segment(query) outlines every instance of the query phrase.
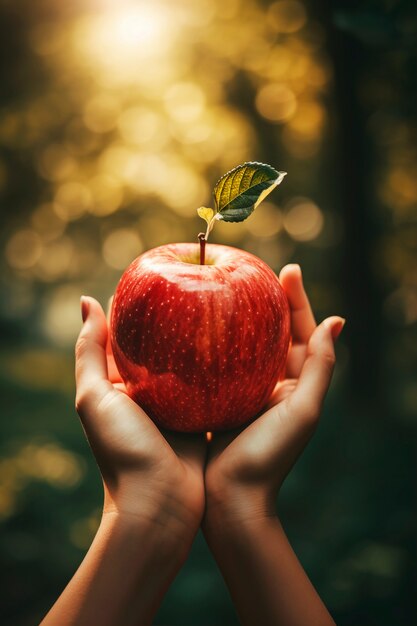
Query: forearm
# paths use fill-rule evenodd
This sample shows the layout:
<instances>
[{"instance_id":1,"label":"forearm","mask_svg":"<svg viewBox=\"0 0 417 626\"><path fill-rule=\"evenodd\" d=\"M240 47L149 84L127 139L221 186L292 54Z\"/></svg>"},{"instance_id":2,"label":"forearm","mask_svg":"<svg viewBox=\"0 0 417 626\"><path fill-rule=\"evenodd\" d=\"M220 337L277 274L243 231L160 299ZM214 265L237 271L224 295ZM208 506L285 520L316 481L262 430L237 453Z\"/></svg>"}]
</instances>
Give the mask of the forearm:
<instances>
[{"instance_id":1,"label":"forearm","mask_svg":"<svg viewBox=\"0 0 417 626\"><path fill-rule=\"evenodd\" d=\"M229 524L211 523L206 525L205 530L206 539L222 573L243 626L254 626L260 624L264 626L334 626L334 622L308 578L291 547L277 517L248 520L241 523Z\"/></svg>"},{"instance_id":2,"label":"forearm","mask_svg":"<svg viewBox=\"0 0 417 626\"><path fill-rule=\"evenodd\" d=\"M133 515L122 515L113 512L104 514L97 534L84 560L68 585L43 621L41 626L90 626L95 623L104 626L143 626L150 624L164 594L185 558L188 547L187 543L172 535L168 526L162 526L156 521L140 519Z\"/></svg>"}]
</instances>

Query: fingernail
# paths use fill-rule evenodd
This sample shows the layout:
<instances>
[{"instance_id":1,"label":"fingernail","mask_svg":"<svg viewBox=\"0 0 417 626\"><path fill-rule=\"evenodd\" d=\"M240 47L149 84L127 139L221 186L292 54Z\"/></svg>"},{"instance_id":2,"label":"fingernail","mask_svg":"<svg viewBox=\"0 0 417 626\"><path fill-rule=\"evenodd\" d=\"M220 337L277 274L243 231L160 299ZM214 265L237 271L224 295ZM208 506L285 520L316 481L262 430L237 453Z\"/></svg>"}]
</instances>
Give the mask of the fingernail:
<instances>
[{"instance_id":1,"label":"fingernail","mask_svg":"<svg viewBox=\"0 0 417 626\"><path fill-rule=\"evenodd\" d=\"M301 276L302 273L301 268L299 264L293 263L294 264L290 264L290 267L297 271Z\"/></svg>"},{"instance_id":2,"label":"fingernail","mask_svg":"<svg viewBox=\"0 0 417 626\"><path fill-rule=\"evenodd\" d=\"M333 325L331 330L333 339L335 340L338 338L342 331L346 322L346 318L339 318L339 320L335 323Z\"/></svg>"},{"instance_id":3,"label":"fingernail","mask_svg":"<svg viewBox=\"0 0 417 626\"><path fill-rule=\"evenodd\" d=\"M89 303L85 296L81 296L80 300L81 306L81 313L83 322L84 324L88 316L89 310Z\"/></svg>"}]
</instances>

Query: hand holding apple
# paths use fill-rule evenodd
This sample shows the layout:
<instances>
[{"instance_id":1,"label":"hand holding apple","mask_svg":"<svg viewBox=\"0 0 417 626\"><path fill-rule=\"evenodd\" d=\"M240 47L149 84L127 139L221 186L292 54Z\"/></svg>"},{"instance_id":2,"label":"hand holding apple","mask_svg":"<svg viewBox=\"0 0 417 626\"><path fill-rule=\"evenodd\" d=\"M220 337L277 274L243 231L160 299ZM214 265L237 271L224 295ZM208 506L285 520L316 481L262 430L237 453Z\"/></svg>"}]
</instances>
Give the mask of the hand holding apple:
<instances>
[{"instance_id":1,"label":"hand holding apple","mask_svg":"<svg viewBox=\"0 0 417 626\"><path fill-rule=\"evenodd\" d=\"M278 491L287 474L309 440L317 424L323 400L331 378L335 358L333 343L343 328L344 320L338 317L330 317L317 327L303 287L300 268L291 264L282 270L280 278L289 300L291 311L292 343L287 362L286 379L279 382L271 397L267 411L253 423L238 433L214 433L210 446L205 473L206 508L202 528L209 547L223 575L241 623L273 625L278 624L336 626L334 621L307 576L290 545L275 510Z\"/></svg>"},{"instance_id":2,"label":"hand holding apple","mask_svg":"<svg viewBox=\"0 0 417 626\"><path fill-rule=\"evenodd\" d=\"M207 531L219 524L223 527L227 520L234 522L250 519L263 519L275 516L276 495L284 479L311 437L317 425L323 401L331 379L335 359L333 343L343 328L344 319L336 316L328 318L317 327L302 281L301 269L296 265L288 265L281 271L280 280L287 294L291 311L292 344L288 356L284 380L279 381L270 399L265 413L254 422L242 430L232 433L214 433L205 470L206 506L204 525Z\"/></svg>"},{"instance_id":3,"label":"hand holding apple","mask_svg":"<svg viewBox=\"0 0 417 626\"><path fill-rule=\"evenodd\" d=\"M42 621L42 626L88 626L95 624L110 626L125 624L151 624L157 609L166 591L185 559L199 525L204 508L204 492L203 469L206 444L203 437L171 435L169 442L140 408L128 397L109 353L106 359L107 323L103 310L95 299L83 297L81 301L83 324L76 346L76 378L77 388L76 405L87 437L100 469L104 486L104 505L102 517L93 542L76 572Z\"/></svg>"},{"instance_id":4,"label":"hand holding apple","mask_svg":"<svg viewBox=\"0 0 417 626\"><path fill-rule=\"evenodd\" d=\"M105 491L104 512L114 512L143 519L163 519L168 534L184 545L182 550L185 554L199 525L204 508L203 470L205 457L205 442L203 437L170 433L162 434L145 412L129 396L115 366L108 341L108 331L106 318L100 304L91 297L83 297L81 302L84 323L76 345L76 375L77 389L76 406L102 475Z\"/></svg>"}]
</instances>

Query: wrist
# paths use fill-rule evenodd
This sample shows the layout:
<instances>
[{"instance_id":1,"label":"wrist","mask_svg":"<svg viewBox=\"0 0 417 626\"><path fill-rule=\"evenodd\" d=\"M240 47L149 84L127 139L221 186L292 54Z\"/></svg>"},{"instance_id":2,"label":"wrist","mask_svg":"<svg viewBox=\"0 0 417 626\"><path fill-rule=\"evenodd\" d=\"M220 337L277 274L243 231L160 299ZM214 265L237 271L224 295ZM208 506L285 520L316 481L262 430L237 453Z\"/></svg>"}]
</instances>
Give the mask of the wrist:
<instances>
[{"instance_id":1,"label":"wrist","mask_svg":"<svg viewBox=\"0 0 417 626\"><path fill-rule=\"evenodd\" d=\"M158 570L175 572L182 566L186 559L192 542L192 537L188 534L178 532L177 528L170 520L144 515L138 515L132 512L103 509L100 525L98 532L106 534L111 541L115 540L130 548L125 554L126 559L131 561L131 567L135 569L139 564L136 554L141 554L141 561L147 562L149 567Z\"/></svg>"},{"instance_id":2,"label":"wrist","mask_svg":"<svg viewBox=\"0 0 417 626\"><path fill-rule=\"evenodd\" d=\"M203 533L208 546L213 555L216 559L223 558L221 555L229 554L229 556L234 555L239 558L244 551L249 549L256 551L258 543L263 541L263 537L267 536L272 532L282 532L282 528L279 520L275 514L269 515L266 512L258 515L248 515L237 517L235 515L220 519L220 517L213 517L206 520L203 526Z\"/></svg>"},{"instance_id":3,"label":"wrist","mask_svg":"<svg viewBox=\"0 0 417 626\"><path fill-rule=\"evenodd\" d=\"M151 520L126 511L106 510L103 514L97 533L80 567L57 603L51 610L44 624L77 624L81 625L100 624L151 624L154 615L166 591L183 563L187 552L185 545L180 542L174 542L173 537L168 528L152 523Z\"/></svg>"},{"instance_id":4,"label":"wrist","mask_svg":"<svg viewBox=\"0 0 417 626\"><path fill-rule=\"evenodd\" d=\"M235 532L237 528L248 528L248 530L257 525L272 519L276 519L274 494L270 493L265 487L254 484L247 485L237 484L229 485L215 488L206 493L206 508L202 526L205 535L214 534L226 534Z\"/></svg>"},{"instance_id":5,"label":"wrist","mask_svg":"<svg viewBox=\"0 0 417 626\"><path fill-rule=\"evenodd\" d=\"M168 549L175 546L176 550L180 549L185 558L202 519L185 506L180 497L176 497L175 493L159 489L155 485L148 484L148 489L138 489L137 485L133 492L125 486L120 485L116 492L110 490L105 486L105 493L103 511L103 518L108 519L112 518L118 526L135 529L138 538L149 532L159 536Z\"/></svg>"}]
</instances>

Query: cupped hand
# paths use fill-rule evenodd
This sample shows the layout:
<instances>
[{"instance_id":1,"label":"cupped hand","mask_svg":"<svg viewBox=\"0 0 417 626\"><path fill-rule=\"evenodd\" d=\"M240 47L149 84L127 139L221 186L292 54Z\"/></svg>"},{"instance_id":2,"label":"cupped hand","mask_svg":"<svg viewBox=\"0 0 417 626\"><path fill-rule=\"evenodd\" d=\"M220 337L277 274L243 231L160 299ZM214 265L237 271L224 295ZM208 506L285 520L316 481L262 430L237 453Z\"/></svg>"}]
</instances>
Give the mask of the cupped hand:
<instances>
[{"instance_id":1,"label":"cupped hand","mask_svg":"<svg viewBox=\"0 0 417 626\"><path fill-rule=\"evenodd\" d=\"M104 485L104 513L112 511L153 519L160 524L173 520L179 532L185 531L194 535L199 525L204 509L204 466L206 451L205 438L201 436L162 433L146 414L127 394L114 362L108 338L108 329L106 317L99 303L91 297L82 297L81 304L84 323L76 344L76 406L89 442L101 472Z\"/></svg>"},{"instance_id":2,"label":"cupped hand","mask_svg":"<svg viewBox=\"0 0 417 626\"><path fill-rule=\"evenodd\" d=\"M302 281L301 268L297 265L288 265L281 270L280 281L287 295L290 306L292 341L287 360L285 379L277 384L264 413L247 427L237 432L214 434L210 447L205 474L206 500L206 510L204 524L209 524L214 516L247 519L274 515L276 496L283 481L313 434L318 423L323 401L329 386L335 362L334 342L344 326L344 319L336 316L327 318L317 327Z\"/></svg>"}]
</instances>

